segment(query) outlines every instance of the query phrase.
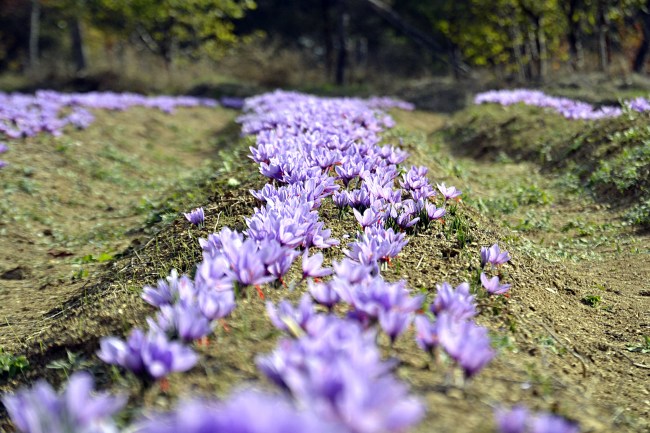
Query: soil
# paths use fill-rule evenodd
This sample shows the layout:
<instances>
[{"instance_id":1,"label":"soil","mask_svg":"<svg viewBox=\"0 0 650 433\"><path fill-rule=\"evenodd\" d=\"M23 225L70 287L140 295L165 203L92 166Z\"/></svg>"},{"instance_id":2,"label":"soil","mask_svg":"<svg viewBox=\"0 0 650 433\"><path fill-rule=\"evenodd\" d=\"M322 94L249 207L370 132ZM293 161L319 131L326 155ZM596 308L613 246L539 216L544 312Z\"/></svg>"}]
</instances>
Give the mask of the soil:
<instances>
[{"instance_id":1,"label":"soil","mask_svg":"<svg viewBox=\"0 0 650 433\"><path fill-rule=\"evenodd\" d=\"M447 281L455 285L467 280L477 288L480 247L497 243L511 252L512 260L501 270L502 278L513 286L510 298L481 298L479 322L489 328L500 355L478 376L464 384L452 366L432 364L408 335L391 348L382 341L385 354L400 359L396 374L427 402L427 419L413 431L493 432L492 410L499 405L525 404L533 409L550 410L578 421L585 432L642 432L650 430L650 355L634 350L650 332L650 239L623 223L618 212L573 191L558 178L533 164L462 157L440 131L449 119L448 115L420 112L394 112L399 128L385 136L388 143L403 139L402 146L412 154L407 163L428 166L430 180L455 185L464 191L463 199L444 223L410 235L408 246L384 275L388 280L406 279L410 287L434 298L437 284ZM133 408L161 409L171 407L178 397L190 393L223 396L242 384L269 387L255 368L255 356L271 351L280 334L272 328L265 314L263 301L254 295L242 300L224 328L220 328L207 346L196 346L202 362L187 374L172 375L167 392L156 385L144 390L134 378L104 365L95 356L99 338L106 335L123 335L154 311L139 299L140 288L167 274L173 267L189 274L200 259L197 239L226 225L240 230L257 204L247 191L265 184L252 162L246 158L248 140L234 141L229 113L204 111L183 117L168 117L148 112L127 128L136 129L150 117L160 119L156 130L142 131L142 139L173 153L165 144L185 136L170 125L187 126L201 149L158 162L157 173L190 171L203 157L215 158L214 140L218 130L234 144L219 156L219 176L205 177L201 187L194 190L193 206L203 205L206 211L206 228L191 227L178 212L142 231L143 215L130 215L143 194L152 194L151 185L126 194L124 185L88 184L92 176L80 175L87 194L58 208L45 202L37 208L51 224L32 222L24 226L2 226L10 238L0 240L1 251L11 251L15 244L24 250L17 255L1 254L0 269L27 279L0 280L0 315L9 325L0 327L0 345L14 353L27 355L31 367L13 378L0 380L0 391L14 390L41 377L59 385L72 370L90 369L102 387L129 394ZM71 133L68 139L91 143L90 134L106 135L130 118L129 113L108 113L87 131ZM350 215L340 220L331 204L324 205L319 214L337 238L354 234L356 227ZM74 258L111 251L115 257L102 264L91 264L91 272L77 282L70 279L78 270ZM98 248L81 239L99 222L121 232ZM43 240L45 229L67 233L79 243L53 246ZM266 289L267 299L298 298L305 288L299 284L292 292L281 286ZM81 146L73 162L58 162L42 150L52 166L95 158L102 148ZM118 174L117 179L152 176L135 170ZM327 252L326 259L341 258L344 244ZM70 251L74 256L57 258L47 253L52 249ZM159 199L175 190L171 181L169 189L156 189ZM129 217L118 223L106 216L121 213ZM298 273L296 268L286 279L290 288ZM44 186L38 191L45 197L56 196ZM0 431L11 431L8 421L0 422ZM23 208L29 209L33 198L25 195ZM39 288L46 275L53 276L49 285ZM144 161L149 157L143 150L135 160ZM38 155L40 142L28 149ZM56 360L61 368L45 368ZM142 144L132 143L134 153Z\"/></svg>"},{"instance_id":2,"label":"soil","mask_svg":"<svg viewBox=\"0 0 650 433\"><path fill-rule=\"evenodd\" d=\"M202 109L180 110L175 115L135 108L124 112L96 112L97 120L88 130L70 132L60 137L36 137L12 144L10 152L6 154L10 164L1 174L3 187L0 205L0 347L11 351L18 345L38 340L38 335L60 311L60 305L73 295L83 292L101 263L107 262L130 246L146 241L148 237L143 228L148 220L157 219L154 212L157 202L168 199L169 190L180 190L184 183L189 188L213 169L219 151L215 137L234 117L233 112Z\"/></svg>"}]
</instances>

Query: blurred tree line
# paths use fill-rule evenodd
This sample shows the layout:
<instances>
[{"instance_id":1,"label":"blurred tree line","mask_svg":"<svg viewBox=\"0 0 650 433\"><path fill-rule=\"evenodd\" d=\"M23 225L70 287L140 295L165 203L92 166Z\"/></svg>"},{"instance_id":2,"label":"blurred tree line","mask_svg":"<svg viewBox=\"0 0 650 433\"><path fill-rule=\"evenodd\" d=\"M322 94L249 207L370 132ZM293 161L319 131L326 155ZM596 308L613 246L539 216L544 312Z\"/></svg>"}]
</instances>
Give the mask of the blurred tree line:
<instances>
[{"instance_id":1,"label":"blurred tree line","mask_svg":"<svg viewBox=\"0 0 650 433\"><path fill-rule=\"evenodd\" d=\"M380 68L387 73L415 75L425 72L441 73L450 72L457 76L467 75L473 69L488 68L519 81L544 80L551 70L567 65L574 70L609 70L615 57L622 60L635 72L644 72L650 50L650 0L103 0L0 0L0 70L37 70L45 58L66 59L76 72L88 69L87 34L100 35L104 45L131 44L158 56L169 66L177 59L215 59L250 35L264 33L267 40L300 53L322 68L329 82L344 83L354 68Z\"/></svg>"}]
</instances>

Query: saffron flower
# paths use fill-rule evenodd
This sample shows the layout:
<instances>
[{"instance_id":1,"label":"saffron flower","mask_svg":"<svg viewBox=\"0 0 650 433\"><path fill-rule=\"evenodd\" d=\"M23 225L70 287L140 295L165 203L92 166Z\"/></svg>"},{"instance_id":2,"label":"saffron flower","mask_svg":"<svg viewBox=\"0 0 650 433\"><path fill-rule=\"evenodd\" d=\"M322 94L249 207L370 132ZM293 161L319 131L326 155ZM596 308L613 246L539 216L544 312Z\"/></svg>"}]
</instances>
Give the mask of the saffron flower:
<instances>
[{"instance_id":1,"label":"saffron flower","mask_svg":"<svg viewBox=\"0 0 650 433\"><path fill-rule=\"evenodd\" d=\"M466 377L472 377L485 367L492 359L496 355L491 346L487 328L476 325L473 321L464 321L460 320L448 313L444 313L439 315L436 320L436 325L437 335L441 345L450 356L453 359L463 368Z\"/></svg>"},{"instance_id":2,"label":"saffron flower","mask_svg":"<svg viewBox=\"0 0 650 433\"><path fill-rule=\"evenodd\" d=\"M325 306L329 309L332 309L333 306L340 301L340 297L334 289L331 282L326 283L322 284L316 284L309 280L308 282L309 288L309 292L313 298L315 302L321 305Z\"/></svg>"},{"instance_id":3,"label":"saffron flower","mask_svg":"<svg viewBox=\"0 0 650 433\"><path fill-rule=\"evenodd\" d=\"M64 392L58 395L48 383L40 380L30 389L22 389L15 395L6 395L1 399L12 421L17 429L23 433L109 433L118 431L111 417L125 405L126 397L112 397L105 393L92 394L94 385L92 377L87 372L76 372L70 378Z\"/></svg>"},{"instance_id":4,"label":"saffron flower","mask_svg":"<svg viewBox=\"0 0 650 433\"><path fill-rule=\"evenodd\" d=\"M508 292L511 286L510 284L500 284L499 276L495 276L489 279L488 278L485 273L481 273L480 278L482 285L490 294L495 295L499 295L504 294Z\"/></svg>"},{"instance_id":5,"label":"saffron flower","mask_svg":"<svg viewBox=\"0 0 650 433\"><path fill-rule=\"evenodd\" d=\"M484 267L488 262L493 266L499 266L509 261L511 257L507 251L501 251L498 245L496 243L490 247L481 247L481 267Z\"/></svg>"},{"instance_id":6,"label":"saffron flower","mask_svg":"<svg viewBox=\"0 0 650 433\"><path fill-rule=\"evenodd\" d=\"M279 304L277 310L271 301L266 303L267 313L271 321L276 328L294 335L299 333L298 328L306 329L309 321L315 314L311 297L307 294L303 294L300 302L298 308L294 309L288 301L282 300Z\"/></svg>"},{"instance_id":7,"label":"saffron flower","mask_svg":"<svg viewBox=\"0 0 650 433\"><path fill-rule=\"evenodd\" d=\"M509 410L501 408L496 409L494 415L499 433L579 433L580 429L576 424L565 419L559 416L547 413L539 413L531 414L524 406L516 406Z\"/></svg>"},{"instance_id":8,"label":"saffron flower","mask_svg":"<svg viewBox=\"0 0 650 433\"><path fill-rule=\"evenodd\" d=\"M389 337L393 344L398 337L407 330L413 319L413 315L409 313L404 312L394 309L389 310L384 310L379 312L379 323L382 329Z\"/></svg>"},{"instance_id":9,"label":"saffron flower","mask_svg":"<svg viewBox=\"0 0 650 433\"><path fill-rule=\"evenodd\" d=\"M454 187L453 186L447 187L444 182L441 184L437 184L438 189L442 194L445 198L445 201L456 198L460 196L462 192Z\"/></svg>"},{"instance_id":10,"label":"saffron flower","mask_svg":"<svg viewBox=\"0 0 650 433\"><path fill-rule=\"evenodd\" d=\"M415 337L417 345L423 350L430 352L438 345L438 341L437 332L435 324L431 322L427 316L423 315L417 315L414 320L416 335Z\"/></svg>"},{"instance_id":11,"label":"saffron flower","mask_svg":"<svg viewBox=\"0 0 650 433\"><path fill-rule=\"evenodd\" d=\"M224 402L198 401L200 400L182 402L172 413L164 415L157 415L149 420L142 420L136 428L136 433L204 433L208 432L249 433L339 433L343 431L340 425L328 423L316 414L309 411L298 411L290 401L280 395L274 395L252 390L237 391L237 393Z\"/></svg>"},{"instance_id":12,"label":"saffron flower","mask_svg":"<svg viewBox=\"0 0 650 433\"><path fill-rule=\"evenodd\" d=\"M157 283L157 287L145 286L143 290L142 298L151 305L159 308L164 305L172 305L178 301L185 302L191 302L195 295L195 290L194 285L190 278L184 275L179 278L177 270L173 269L168 277L164 280L160 279Z\"/></svg>"},{"instance_id":13,"label":"saffron flower","mask_svg":"<svg viewBox=\"0 0 650 433\"><path fill-rule=\"evenodd\" d=\"M529 411L523 406L515 406L509 411L502 408L495 409L494 415L497 426L500 433L522 433L526 432L526 427L529 416Z\"/></svg>"},{"instance_id":14,"label":"saffron flower","mask_svg":"<svg viewBox=\"0 0 650 433\"><path fill-rule=\"evenodd\" d=\"M326 268L321 268L324 258L322 253L318 253L308 257L306 250L302 258L302 262L303 280L309 277L316 278L321 278L332 274L332 269Z\"/></svg>"},{"instance_id":15,"label":"saffron flower","mask_svg":"<svg viewBox=\"0 0 650 433\"><path fill-rule=\"evenodd\" d=\"M436 297L430 307L430 311L437 316L443 313L447 313L458 320L467 320L473 318L477 313L474 296L470 294L470 288L468 283L462 283L455 289L449 284L445 282L441 285L437 285L437 292Z\"/></svg>"},{"instance_id":16,"label":"saffron flower","mask_svg":"<svg viewBox=\"0 0 650 433\"><path fill-rule=\"evenodd\" d=\"M200 290L198 293L197 299L200 310L205 317L211 321L227 317L236 307L235 299L233 290L226 290L222 291L212 290Z\"/></svg>"},{"instance_id":17,"label":"saffron flower","mask_svg":"<svg viewBox=\"0 0 650 433\"><path fill-rule=\"evenodd\" d=\"M163 332L173 339L178 338L185 342L192 342L208 335L212 333L212 328L209 320L202 312L197 305L191 304L178 303L172 306L167 305L162 306L155 319L149 318L147 319L150 329Z\"/></svg>"},{"instance_id":18,"label":"saffron flower","mask_svg":"<svg viewBox=\"0 0 650 433\"><path fill-rule=\"evenodd\" d=\"M376 210L371 207L364 210L363 214L355 209L353 209L354 216L363 229L374 225L380 223L381 218L381 214Z\"/></svg>"},{"instance_id":19,"label":"saffron flower","mask_svg":"<svg viewBox=\"0 0 650 433\"><path fill-rule=\"evenodd\" d=\"M168 340L163 333L152 331L146 334L142 330L135 328L126 341L113 337L105 337L100 340L100 349L97 354L100 359L109 364L118 365L146 378L153 379L159 379L173 372L182 372L190 369L198 362L198 357L192 350L178 342Z\"/></svg>"},{"instance_id":20,"label":"saffron flower","mask_svg":"<svg viewBox=\"0 0 650 433\"><path fill-rule=\"evenodd\" d=\"M184 213L185 218L191 223L198 226L203 225L205 218L204 211L202 207L200 207L195 209L188 213Z\"/></svg>"},{"instance_id":21,"label":"saffron flower","mask_svg":"<svg viewBox=\"0 0 650 433\"><path fill-rule=\"evenodd\" d=\"M445 208L437 208L434 204L428 203L426 203L425 207L427 214L427 215L430 220L436 220L442 218L446 213L446 212Z\"/></svg>"}]
</instances>

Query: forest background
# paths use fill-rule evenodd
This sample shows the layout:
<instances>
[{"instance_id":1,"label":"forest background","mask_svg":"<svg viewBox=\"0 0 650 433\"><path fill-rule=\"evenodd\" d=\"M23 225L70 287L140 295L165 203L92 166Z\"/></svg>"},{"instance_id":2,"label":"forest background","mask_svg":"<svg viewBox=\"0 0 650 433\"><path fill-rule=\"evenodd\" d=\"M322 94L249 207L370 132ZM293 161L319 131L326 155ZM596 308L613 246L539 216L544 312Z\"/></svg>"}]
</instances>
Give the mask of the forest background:
<instances>
[{"instance_id":1,"label":"forest background","mask_svg":"<svg viewBox=\"0 0 650 433\"><path fill-rule=\"evenodd\" d=\"M627 83L645 73L650 49L650 0L183 0L1 0L0 5L0 89L27 91L43 87L61 90L128 90L140 92L204 93L215 92L248 94L275 87L337 93L398 92L398 84L436 77L482 81L485 87L537 84L596 72Z\"/></svg>"}]
</instances>

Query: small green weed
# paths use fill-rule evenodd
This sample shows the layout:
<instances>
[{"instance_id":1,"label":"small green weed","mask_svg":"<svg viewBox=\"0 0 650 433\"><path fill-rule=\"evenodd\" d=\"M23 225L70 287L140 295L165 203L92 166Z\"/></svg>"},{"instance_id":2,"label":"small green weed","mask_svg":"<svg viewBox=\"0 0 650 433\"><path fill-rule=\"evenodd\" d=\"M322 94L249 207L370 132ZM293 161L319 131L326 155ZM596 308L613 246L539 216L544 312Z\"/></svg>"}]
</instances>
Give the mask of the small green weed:
<instances>
[{"instance_id":1,"label":"small green weed","mask_svg":"<svg viewBox=\"0 0 650 433\"><path fill-rule=\"evenodd\" d=\"M445 232L448 236L454 235L460 247L464 247L467 243L471 242L471 236L469 232L469 225L467 219L459 213L456 205L451 205L448 210L448 214L445 220Z\"/></svg>"},{"instance_id":2,"label":"small green weed","mask_svg":"<svg viewBox=\"0 0 650 433\"><path fill-rule=\"evenodd\" d=\"M627 211L625 215L625 219L629 222L636 225L650 226L650 199L647 199L636 204Z\"/></svg>"},{"instance_id":3,"label":"small green weed","mask_svg":"<svg viewBox=\"0 0 650 433\"><path fill-rule=\"evenodd\" d=\"M79 354L66 350L66 359L55 360L47 364L45 368L56 370L62 370L67 379L70 372L89 368L93 364L89 361L88 361Z\"/></svg>"},{"instance_id":4,"label":"small green weed","mask_svg":"<svg viewBox=\"0 0 650 433\"><path fill-rule=\"evenodd\" d=\"M10 378L14 377L17 373L21 372L28 367L29 363L25 356L14 356L13 354L5 352L1 347L0 350L0 375Z\"/></svg>"},{"instance_id":5,"label":"small green weed","mask_svg":"<svg viewBox=\"0 0 650 433\"><path fill-rule=\"evenodd\" d=\"M642 338L644 339L643 343L638 344L629 346L626 347L627 350L631 352L637 352L645 354L649 354L650 352L650 336L647 336L647 335Z\"/></svg>"},{"instance_id":6,"label":"small green weed","mask_svg":"<svg viewBox=\"0 0 650 433\"><path fill-rule=\"evenodd\" d=\"M598 307L601 303L603 298L599 295L585 295L581 300L582 303L593 308L594 308Z\"/></svg>"},{"instance_id":7,"label":"small green weed","mask_svg":"<svg viewBox=\"0 0 650 433\"><path fill-rule=\"evenodd\" d=\"M102 252L99 256L95 256L91 254L86 255L80 258L75 259L75 263L79 264L98 263L103 263L111 260L115 257L111 254L106 252Z\"/></svg>"}]
</instances>

